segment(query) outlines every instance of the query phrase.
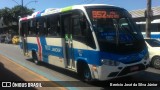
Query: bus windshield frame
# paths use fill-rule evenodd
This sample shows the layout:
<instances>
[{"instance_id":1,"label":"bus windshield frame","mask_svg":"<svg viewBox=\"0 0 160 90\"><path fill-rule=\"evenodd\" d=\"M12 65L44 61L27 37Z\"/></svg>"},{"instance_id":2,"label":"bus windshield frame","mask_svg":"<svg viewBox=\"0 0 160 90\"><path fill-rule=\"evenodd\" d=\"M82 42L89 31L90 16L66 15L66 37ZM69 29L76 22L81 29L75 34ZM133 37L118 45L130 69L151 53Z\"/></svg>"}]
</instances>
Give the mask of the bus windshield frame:
<instances>
[{"instance_id":1,"label":"bus windshield frame","mask_svg":"<svg viewBox=\"0 0 160 90\"><path fill-rule=\"evenodd\" d=\"M123 54L127 53L131 53L143 50L145 45L143 37L141 33L141 32L133 21L130 14L124 9L116 7L110 6L101 6L99 7L86 7L86 10L91 21L94 31L95 31L99 46L101 51L116 53L120 53Z\"/></svg>"}]
</instances>

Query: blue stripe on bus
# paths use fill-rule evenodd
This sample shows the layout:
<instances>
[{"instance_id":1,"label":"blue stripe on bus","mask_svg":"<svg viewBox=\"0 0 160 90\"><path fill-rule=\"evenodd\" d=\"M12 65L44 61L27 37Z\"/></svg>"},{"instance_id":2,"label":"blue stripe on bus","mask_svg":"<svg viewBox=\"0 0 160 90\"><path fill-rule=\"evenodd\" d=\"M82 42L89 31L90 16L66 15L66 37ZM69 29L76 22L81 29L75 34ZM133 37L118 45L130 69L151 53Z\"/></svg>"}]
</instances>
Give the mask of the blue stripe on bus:
<instances>
[{"instance_id":1,"label":"blue stripe on bus","mask_svg":"<svg viewBox=\"0 0 160 90\"><path fill-rule=\"evenodd\" d=\"M42 56L46 56L47 54L47 56L52 55L59 57L62 57L63 59L63 52L62 47L56 46L50 46L43 43L42 46L43 50L42 48L43 52L44 55ZM37 44L30 43L26 44L28 45L28 50L31 50L29 51L34 50L38 51L38 47ZM62 52L54 52L54 50L55 48L60 50ZM44 41L42 39L39 41ZM47 47L48 47L48 48L47 49ZM48 60L47 59L47 61L48 61Z\"/></svg>"},{"instance_id":2,"label":"blue stripe on bus","mask_svg":"<svg viewBox=\"0 0 160 90\"><path fill-rule=\"evenodd\" d=\"M133 61L138 61L142 60L147 53L147 49L145 49L142 51L137 53L126 55L122 55L106 52L94 51L90 50L74 49L73 50L73 54L74 58L73 56L74 60L78 61L76 60L82 59L84 60L89 64L100 66L101 64L101 59L113 60L116 61L124 63L135 62ZM63 48L62 47L54 46L48 46L49 48L47 51L46 49L43 45L44 49L43 47L43 54L47 54L46 55L46 58L45 55L43 55L44 57L42 58L46 59L44 61L48 63L48 55L51 55L56 56L62 58L64 58L63 52ZM29 48L27 49L32 50L33 48L37 48L36 44L30 44L32 43L28 44L29 46ZM52 50L56 48L60 50L60 52L54 52L56 51Z\"/></svg>"},{"instance_id":3,"label":"blue stripe on bus","mask_svg":"<svg viewBox=\"0 0 160 90\"><path fill-rule=\"evenodd\" d=\"M105 52L101 52L101 58L104 59L112 60L124 63L136 62L137 60L137 62L142 60L148 52L146 47L145 49L140 52L134 53L134 54L120 55L112 53Z\"/></svg>"},{"instance_id":4,"label":"blue stripe on bus","mask_svg":"<svg viewBox=\"0 0 160 90\"><path fill-rule=\"evenodd\" d=\"M74 58L77 62L78 59L82 59L86 61L88 64L99 65L100 67L101 63L100 61L100 57L99 53L100 55L99 51L86 50L80 49L73 49L74 57Z\"/></svg>"},{"instance_id":5,"label":"blue stripe on bus","mask_svg":"<svg viewBox=\"0 0 160 90\"><path fill-rule=\"evenodd\" d=\"M42 48L42 57L43 61L48 63L48 55L44 52L46 52L45 45L47 45L46 40L46 38L42 36L43 37L39 37ZM47 55L47 56L46 57L46 55Z\"/></svg>"},{"instance_id":6,"label":"blue stripe on bus","mask_svg":"<svg viewBox=\"0 0 160 90\"><path fill-rule=\"evenodd\" d=\"M32 44L32 45L29 43L27 43L28 50L36 50L34 51L38 52L38 45L36 44Z\"/></svg>"},{"instance_id":7,"label":"blue stripe on bus","mask_svg":"<svg viewBox=\"0 0 160 90\"><path fill-rule=\"evenodd\" d=\"M151 38L160 38L160 34L151 34Z\"/></svg>"},{"instance_id":8,"label":"blue stripe on bus","mask_svg":"<svg viewBox=\"0 0 160 90\"><path fill-rule=\"evenodd\" d=\"M142 60L147 53L147 48L146 48L142 51L137 53L126 55L122 55L106 52L101 52L95 51L85 50L79 51L79 49L74 49L74 59L77 60L77 58L84 58L85 60L85 62L86 60L88 64L99 65L100 67L101 63L101 59L104 59L116 61L123 63L128 63L136 61L134 62L138 61L137 62Z\"/></svg>"},{"instance_id":9,"label":"blue stripe on bus","mask_svg":"<svg viewBox=\"0 0 160 90\"><path fill-rule=\"evenodd\" d=\"M160 38L160 34L151 34L151 38ZM146 34L143 34L144 37L146 37Z\"/></svg>"}]
</instances>

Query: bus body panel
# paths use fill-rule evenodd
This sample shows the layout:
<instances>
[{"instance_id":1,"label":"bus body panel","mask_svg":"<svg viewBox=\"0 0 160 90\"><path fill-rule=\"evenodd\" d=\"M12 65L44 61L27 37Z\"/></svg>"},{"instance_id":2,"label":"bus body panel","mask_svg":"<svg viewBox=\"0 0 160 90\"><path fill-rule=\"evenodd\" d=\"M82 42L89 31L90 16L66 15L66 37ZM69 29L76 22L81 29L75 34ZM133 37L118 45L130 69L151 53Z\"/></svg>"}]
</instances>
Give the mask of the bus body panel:
<instances>
[{"instance_id":1,"label":"bus body panel","mask_svg":"<svg viewBox=\"0 0 160 90\"><path fill-rule=\"evenodd\" d=\"M39 56L38 55L38 59L41 61L54 65L62 67L64 67L64 62L63 57L64 59L62 46L60 42L61 41L63 40L60 38L55 38L57 39L53 38L48 39L50 38L39 37L41 38L38 37L28 37L27 40L28 40L27 47L28 45L28 50L30 51L29 55L31 56L33 55L31 55L33 50L37 52L37 53L41 53L43 55ZM58 41L60 43L54 43L54 41ZM36 38L39 38L40 42L38 44L38 39ZM42 50L41 52L39 49L40 47Z\"/></svg>"},{"instance_id":2,"label":"bus body panel","mask_svg":"<svg viewBox=\"0 0 160 90\"><path fill-rule=\"evenodd\" d=\"M151 23L151 32L150 30L151 34L151 38L160 39L160 19L154 19L156 20L152 20ZM141 31L144 37L145 39L146 37L145 31L146 23L146 22L136 22L136 23Z\"/></svg>"},{"instance_id":3,"label":"bus body panel","mask_svg":"<svg viewBox=\"0 0 160 90\"><path fill-rule=\"evenodd\" d=\"M124 64L122 63L118 66L111 66L103 65L98 68L99 70L98 69L99 73L99 78L97 79L101 80L105 80L112 79L114 78L127 76L132 75L139 72L145 70L143 69L148 68L149 62L150 64L149 60L142 59L141 61L134 63L128 64Z\"/></svg>"},{"instance_id":4,"label":"bus body panel","mask_svg":"<svg viewBox=\"0 0 160 90\"><path fill-rule=\"evenodd\" d=\"M116 8L114 7L116 6L104 5L100 5L96 4L94 5L90 4L92 5L77 5L64 8L60 9L48 9L48 11L38 12L31 15L33 16L28 17L28 24L33 18L33 21L37 19L36 24L38 27L41 27L39 26L40 22L38 22L39 18L44 17L46 18L51 17L54 15L54 17L58 15L59 20L57 26L60 26L60 30L64 30L69 27L68 31L61 31L61 36L58 37L46 36L45 35L41 36L38 35L33 37L32 36L28 36L21 34L20 46L22 50L23 48L23 38L27 37L26 41L27 43L26 48L27 46L28 53L31 57L34 50L37 54L39 62L40 61L48 63L53 65L71 70L77 72L77 63L81 61L84 61L88 65L93 79L104 80L115 78L123 76L132 74L139 71L144 70L148 67L149 62L148 58L146 58L148 54L148 51L145 46L144 46L143 50L134 52L127 54L128 53L122 54L115 52L117 51L113 52L105 51L101 50L100 42L98 40L97 32L96 32L90 17L89 18L88 12L85 7L94 6L94 7L101 6L107 6ZM73 22L77 19L76 14L75 16L71 16L72 14L72 10L74 13L74 10L80 10L79 14L80 13L83 13L87 22L92 40L85 41L85 42L76 39L73 33L73 28L69 25L74 26ZM20 21L20 32L22 32L22 28L21 22L27 22L27 18L21 18ZM93 40L95 47L87 43L92 41ZM101 45L106 48L111 48L102 44ZM45 28L51 25L46 26L46 23L43 23ZM69 21L65 23L64 19L68 19ZM51 28L46 28L49 30L53 27L49 27ZM126 45L130 45L130 42L126 44ZM38 31L42 29L38 28ZM67 24L66 26L65 28L65 24ZM80 17L79 15L78 20ZM114 12L111 13L114 14ZM117 31L116 34L118 34ZM140 38L135 38L138 39Z\"/></svg>"}]
</instances>

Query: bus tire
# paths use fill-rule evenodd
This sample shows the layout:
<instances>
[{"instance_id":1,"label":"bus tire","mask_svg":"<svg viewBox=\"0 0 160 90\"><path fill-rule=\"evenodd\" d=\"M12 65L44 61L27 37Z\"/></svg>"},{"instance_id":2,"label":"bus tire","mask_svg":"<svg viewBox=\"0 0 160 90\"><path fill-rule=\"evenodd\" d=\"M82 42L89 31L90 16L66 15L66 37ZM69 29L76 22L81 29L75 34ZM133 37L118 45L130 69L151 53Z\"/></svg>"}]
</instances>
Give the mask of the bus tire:
<instances>
[{"instance_id":1,"label":"bus tire","mask_svg":"<svg viewBox=\"0 0 160 90\"><path fill-rule=\"evenodd\" d=\"M33 61L37 66L39 63L36 52L34 51L32 51L32 57Z\"/></svg>"},{"instance_id":2,"label":"bus tire","mask_svg":"<svg viewBox=\"0 0 160 90\"><path fill-rule=\"evenodd\" d=\"M89 67L87 63L83 62L79 62L78 67L78 71L77 69L78 73L78 74L84 82L86 82L90 83L90 81L92 81L91 73Z\"/></svg>"},{"instance_id":3,"label":"bus tire","mask_svg":"<svg viewBox=\"0 0 160 90\"><path fill-rule=\"evenodd\" d=\"M155 56L154 58L153 56L151 63L152 67L157 68L155 69L160 69L160 56Z\"/></svg>"}]
</instances>

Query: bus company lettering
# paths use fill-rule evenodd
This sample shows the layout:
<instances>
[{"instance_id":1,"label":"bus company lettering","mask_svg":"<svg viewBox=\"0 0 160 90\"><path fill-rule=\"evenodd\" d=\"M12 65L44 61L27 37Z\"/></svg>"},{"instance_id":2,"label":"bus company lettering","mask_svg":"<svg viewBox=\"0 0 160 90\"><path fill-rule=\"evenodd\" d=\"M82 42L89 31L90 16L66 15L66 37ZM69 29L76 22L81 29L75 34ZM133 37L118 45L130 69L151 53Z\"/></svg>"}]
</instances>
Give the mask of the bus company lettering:
<instances>
[{"instance_id":1,"label":"bus company lettering","mask_svg":"<svg viewBox=\"0 0 160 90\"><path fill-rule=\"evenodd\" d=\"M61 52L61 49L59 48L52 48L52 51L55 52Z\"/></svg>"},{"instance_id":2,"label":"bus company lettering","mask_svg":"<svg viewBox=\"0 0 160 90\"><path fill-rule=\"evenodd\" d=\"M51 46L45 45L45 48L46 50L50 50L54 52L61 52L61 49L59 48L52 48Z\"/></svg>"},{"instance_id":3,"label":"bus company lettering","mask_svg":"<svg viewBox=\"0 0 160 90\"><path fill-rule=\"evenodd\" d=\"M48 50L50 50L50 46L46 45L45 44L45 49Z\"/></svg>"}]
</instances>

